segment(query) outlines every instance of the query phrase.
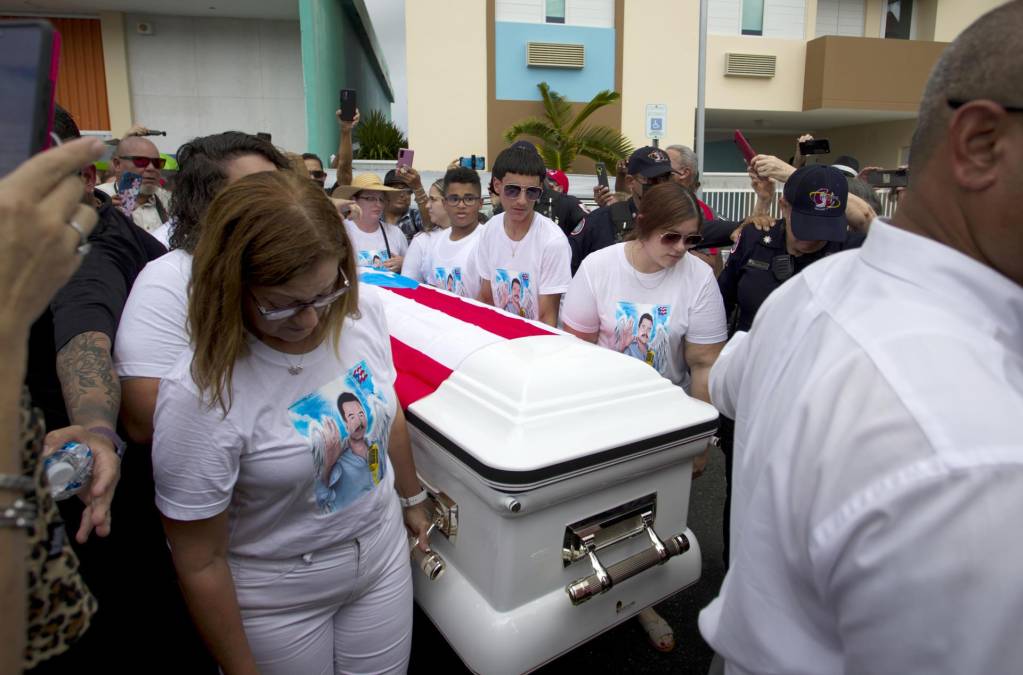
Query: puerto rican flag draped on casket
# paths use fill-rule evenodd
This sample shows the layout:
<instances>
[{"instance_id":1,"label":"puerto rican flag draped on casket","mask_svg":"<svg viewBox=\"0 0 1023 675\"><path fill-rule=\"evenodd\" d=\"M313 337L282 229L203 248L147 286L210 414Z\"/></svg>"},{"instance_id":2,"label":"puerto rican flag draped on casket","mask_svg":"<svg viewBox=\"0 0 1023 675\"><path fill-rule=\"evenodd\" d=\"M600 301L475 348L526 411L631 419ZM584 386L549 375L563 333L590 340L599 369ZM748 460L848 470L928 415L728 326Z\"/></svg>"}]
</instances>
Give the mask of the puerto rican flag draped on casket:
<instances>
[{"instance_id":1,"label":"puerto rican flag draped on casket","mask_svg":"<svg viewBox=\"0 0 1023 675\"><path fill-rule=\"evenodd\" d=\"M393 358L397 373L395 387L398 398L404 408L434 392L468 356L477 350L499 341L533 336L552 335L557 332L538 322L520 318L481 303L459 297L389 272L365 269L360 271L360 282L380 287L390 333Z\"/></svg>"}]
</instances>

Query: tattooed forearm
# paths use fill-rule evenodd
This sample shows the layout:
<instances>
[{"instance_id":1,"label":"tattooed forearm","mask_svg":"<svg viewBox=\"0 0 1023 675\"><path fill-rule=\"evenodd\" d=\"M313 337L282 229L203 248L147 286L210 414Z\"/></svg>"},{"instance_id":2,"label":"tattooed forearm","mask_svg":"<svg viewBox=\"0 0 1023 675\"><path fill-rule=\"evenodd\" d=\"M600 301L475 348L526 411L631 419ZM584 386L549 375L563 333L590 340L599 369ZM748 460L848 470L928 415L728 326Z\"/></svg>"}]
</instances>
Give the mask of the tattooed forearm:
<instances>
[{"instance_id":1,"label":"tattooed forearm","mask_svg":"<svg viewBox=\"0 0 1023 675\"><path fill-rule=\"evenodd\" d=\"M120 383L113 366L110 340L105 334L98 332L88 332L78 335L65 345L57 354L57 373L60 381L67 410L71 423L88 428L100 424L115 429L120 403Z\"/></svg>"}]
</instances>

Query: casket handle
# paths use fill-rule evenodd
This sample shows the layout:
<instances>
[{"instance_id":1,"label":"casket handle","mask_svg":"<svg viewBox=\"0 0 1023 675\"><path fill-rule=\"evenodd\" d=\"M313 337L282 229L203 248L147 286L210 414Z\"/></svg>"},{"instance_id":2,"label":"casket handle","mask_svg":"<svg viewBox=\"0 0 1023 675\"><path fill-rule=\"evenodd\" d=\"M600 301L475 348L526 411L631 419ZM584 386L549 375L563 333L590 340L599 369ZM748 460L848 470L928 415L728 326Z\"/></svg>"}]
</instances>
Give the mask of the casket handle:
<instances>
[{"instance_id":1,"label":"casket handle","mask_svg":"<svg viewBox=\"0 0 1023 675\"><path fill-rule=\"evenodd\" d=\"M616 585L689 550L691 544L685 534L680 533L662 541L650 525L645 528L652 542L651 546L617 563L605 567L600 563L595 550L590 550L588 554L595 573L568 584L566 591L573 605L579 605L594 596L609 590Z\"/></svg>"}]
</instances>

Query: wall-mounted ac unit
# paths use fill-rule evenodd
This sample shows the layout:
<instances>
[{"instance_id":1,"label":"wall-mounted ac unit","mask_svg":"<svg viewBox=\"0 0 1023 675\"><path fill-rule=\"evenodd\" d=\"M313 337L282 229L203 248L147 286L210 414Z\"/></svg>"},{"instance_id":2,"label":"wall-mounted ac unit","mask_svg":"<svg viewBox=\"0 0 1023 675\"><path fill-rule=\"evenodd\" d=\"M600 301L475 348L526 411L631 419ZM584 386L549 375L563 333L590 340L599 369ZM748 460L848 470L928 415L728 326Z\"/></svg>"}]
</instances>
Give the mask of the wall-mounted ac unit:
<instances>
[{"instance_id":1,"label":"wall-mounted ac unit","mask_svg":"<svg viewBox=\"0 0 1023 675\"><path fill-rule=\"evenodd\" d=\"M776 63L777 57L773 55L766 55L735 53L726 53L725 75L737 77L770 78L774 77L776 73Z\"/></svg>"},{"instance_id":2,"label":"wall-mounted ac unit","mask_svg":"<svg viewBox=\"0 0 1023 675\"><path fill-rule=\"evenodd\" d=\"M584 66L584 44L570 44L527 42L527 67L582 69Z\"/></svg>"}]
</instances>

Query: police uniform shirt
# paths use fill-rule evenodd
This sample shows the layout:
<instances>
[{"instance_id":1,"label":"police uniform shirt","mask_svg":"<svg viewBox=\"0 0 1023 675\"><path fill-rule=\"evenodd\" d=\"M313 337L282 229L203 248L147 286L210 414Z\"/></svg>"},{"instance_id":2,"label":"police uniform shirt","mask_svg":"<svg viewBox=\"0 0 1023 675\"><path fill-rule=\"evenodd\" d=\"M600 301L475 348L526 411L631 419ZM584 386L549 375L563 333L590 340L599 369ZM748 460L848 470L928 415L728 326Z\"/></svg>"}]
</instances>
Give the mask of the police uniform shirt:
<instances>
[{"instance_id":1,"label":"police uniform shirt","mask_svg":"<svg viewBox=\"0 0 1023 675\"><path fill-rule=\"evenodd\" d=\"M573 256L572 261L572 273L574 274L584 259L591 253L616 243L631 224L639 210L635 203L631 197L625 204L628 209L629 217L626 221L623 217L624 213L619 206L617 215L612 213L613 205L599 208L588 214L569 234L569 240L572 247Z\"/></svg>"},{"instance_id":2,"label":"police uniform shirt","mask_svg":"<svg viewBox=\"0 0 1023 675\"><path fill-rule=\"evenodd\" d=\"M819 251L798 256L789 255L786 250L785 219L780 219L766 232L759 231L753 224L747 225L742 231L738 245L729 258L718 280L727 316L732 317L737 307L739 311L732 322L736 331L748 331L759 308L771 293L787 280L812 263L834 253L850 248L858 247L862 242L862 235L848 236L845 242L829 242Z\"/></svg>"}]
</instances>

